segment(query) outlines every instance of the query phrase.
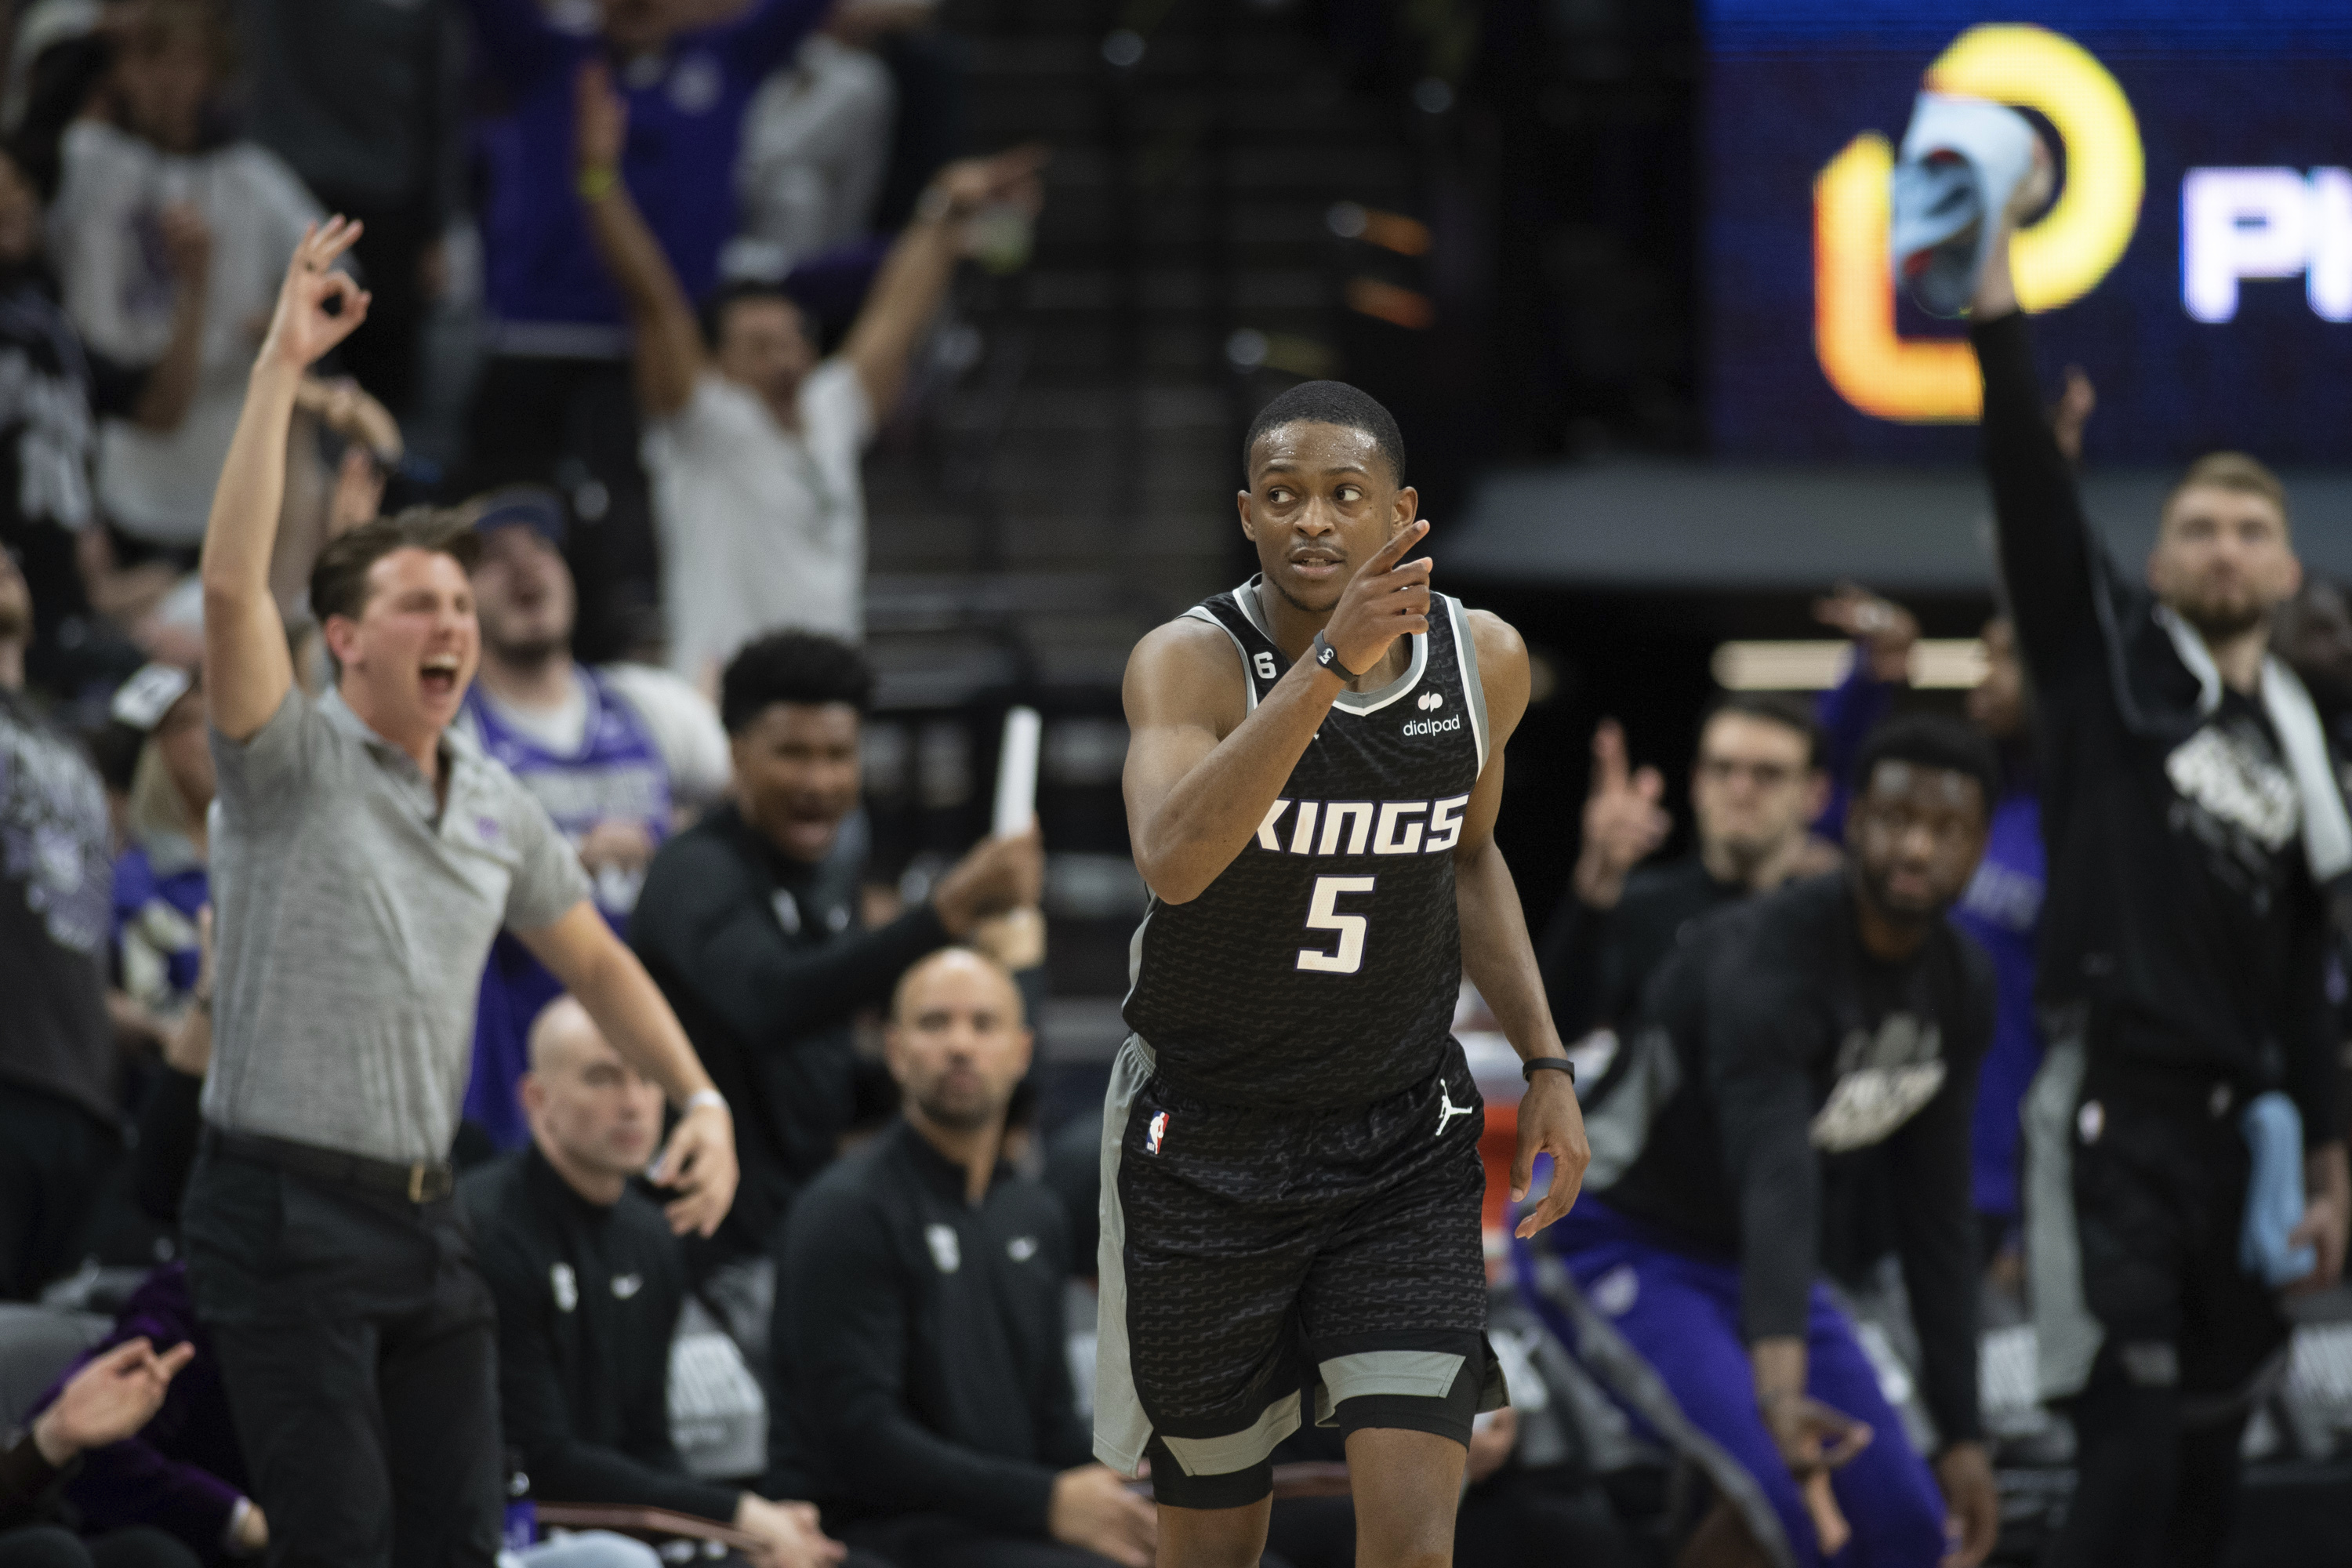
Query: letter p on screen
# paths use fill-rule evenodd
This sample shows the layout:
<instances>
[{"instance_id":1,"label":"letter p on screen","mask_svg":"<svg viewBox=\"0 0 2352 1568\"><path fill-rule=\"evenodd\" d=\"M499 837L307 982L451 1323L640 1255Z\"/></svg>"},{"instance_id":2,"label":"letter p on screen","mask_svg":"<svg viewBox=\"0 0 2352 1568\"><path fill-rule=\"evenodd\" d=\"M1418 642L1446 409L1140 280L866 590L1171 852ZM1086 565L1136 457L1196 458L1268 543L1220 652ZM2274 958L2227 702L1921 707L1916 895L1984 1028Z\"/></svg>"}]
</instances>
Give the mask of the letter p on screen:
<instances>
[{"instance_id":1,"label":"letter p on screen","mask_svg":"<svg viewBox=\"0 0 2352 1568\"><path fill-rule=\"evenodd\" d=\"M2315 168L2307 177L2294 168L2192 168L2182 184L2182 299L2189 315L2209 324L2230 321L2238 311L2241 280L2305 277L2310 308L2326 321L2352 321L2352 172L2334 167Z\"/></svg>"}]
</instances>

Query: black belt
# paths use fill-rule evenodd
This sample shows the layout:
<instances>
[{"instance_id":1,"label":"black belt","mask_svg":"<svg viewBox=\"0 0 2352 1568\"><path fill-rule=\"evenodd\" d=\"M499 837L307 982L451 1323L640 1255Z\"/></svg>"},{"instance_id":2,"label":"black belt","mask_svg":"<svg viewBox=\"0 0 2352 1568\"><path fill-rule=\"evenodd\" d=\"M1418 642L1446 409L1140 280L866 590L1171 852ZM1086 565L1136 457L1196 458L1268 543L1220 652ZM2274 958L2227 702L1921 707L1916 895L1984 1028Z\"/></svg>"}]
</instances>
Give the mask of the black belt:
<instances>
[{"instance_id":1,"label":"black belt","mask_svg":"<svg viewBox=\"0 0 2352 1568\"><path fill-rule=\"evenodd\" d=\"M312 1179L421 1205L446 1199L453 1194L456 1172L446 1161L391 1162L264 1135L227 1131L208 1126L204 1131L206 1150Z\"/></svg>"}]
</instances>

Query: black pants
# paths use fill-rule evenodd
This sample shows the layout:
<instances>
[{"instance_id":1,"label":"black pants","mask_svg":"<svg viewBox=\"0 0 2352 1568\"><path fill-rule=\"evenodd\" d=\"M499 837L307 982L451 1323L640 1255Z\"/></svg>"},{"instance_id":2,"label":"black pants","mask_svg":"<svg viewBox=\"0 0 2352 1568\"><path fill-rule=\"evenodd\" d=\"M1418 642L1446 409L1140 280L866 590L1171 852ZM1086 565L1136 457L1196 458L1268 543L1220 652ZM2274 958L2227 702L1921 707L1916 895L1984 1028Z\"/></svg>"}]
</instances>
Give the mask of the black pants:
<instances>
[{"instance_id":1,"label":"black pants","mask_svg":"<svg viewBox=\"0 0 2352 1568\"><path fill-rule=\"evenodd\" d=\"M0 1083L0 1300L31 1300L46 1282L72 1270L79 1259L92 1202L106 1175L121 1158L121 1141L94 1117L62 1099Z\"/></svg>"},{"instance_id":2,"label":"black pants","mask_svg":"<svg viewBox=\"0 0 2352 1568\"><path fill-rule=\"evenodd\" d=\"M52 1525L0 1532L0 1568L198 1568L199 1559L182 1542L156 1529L138 1528L115 1531L88 1540Z\"/></svg>"},{"instance_id":3,"label":"black pants","mask_svg":"<svg viewBox=\"0 0 2352 1568\"><path fill-rule=\"evenodd\" d=\"M467 453L457 489L469 494L511 483L551 484L566 494L576 519L565 553L579 586L579 622L574 652L589 662L617 657L641 639L657 607L658 566L648 482L639 463L640 428L626 362L495 355L486 363L477 385L467 427Z\"/></svg>"},{"instance_id":4,"label":"black pants","mask_svg":"<svg viewBox=\"0 0 2352 1568\"><path fill-rule=\"evenodd\" d=\"M2241 1268L2237 1252L2252 1160L2238 1127L2239 1096L2209 1079L2162 1069L2123 1070L2094 1061L2085 1077L2072 1151L2072 1178L2084 1302L2105 1333L2086 1389L2063 1405L2077 1432L2077 1482L2067 1517L2044 1559L2050 1568L2207 1568L2219 1562L2235 1513L2249 1385L2289 1332L2271 1289Z\"/></svg>"},{"instance_id":5,"label":"black pants","mask_svg":"<svg viewBox=\"0 0 2352 1568\"><path fill-rule=\"evenodd\" d=\"M208 1151L192 1176L182 1226L199 1315L212 1333L257 1502L270 1521L269 1568L403 1568L493 1563L503 1517L503 1479L496 1388L494 1303L474 1264L471 1243L454 1199L420 1206L317 1182Z\"/></svg>"}]
</instances>

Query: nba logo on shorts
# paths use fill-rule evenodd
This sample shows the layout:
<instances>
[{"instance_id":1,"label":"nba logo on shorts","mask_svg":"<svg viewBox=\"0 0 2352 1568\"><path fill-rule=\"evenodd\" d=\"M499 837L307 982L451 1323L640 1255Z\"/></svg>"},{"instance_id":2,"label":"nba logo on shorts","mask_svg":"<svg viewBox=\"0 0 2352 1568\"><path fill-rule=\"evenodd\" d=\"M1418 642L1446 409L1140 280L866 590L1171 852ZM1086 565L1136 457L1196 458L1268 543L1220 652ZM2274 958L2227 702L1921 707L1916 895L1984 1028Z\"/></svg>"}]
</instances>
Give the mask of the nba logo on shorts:
<instances>
[{"instance_id":1,"label":"nba logo on shorts","mask_svg":"<svg viewBox=\"0 0 2352 1568\"><path fill-rule=\"evenodd\" d=\"M1154 1115L1148 1126L1147 1147L1149 1152L1155 1155L1159 1152L1170 1121L1169 1112L1162 1110Z\"/></svg>"}]
</instances>

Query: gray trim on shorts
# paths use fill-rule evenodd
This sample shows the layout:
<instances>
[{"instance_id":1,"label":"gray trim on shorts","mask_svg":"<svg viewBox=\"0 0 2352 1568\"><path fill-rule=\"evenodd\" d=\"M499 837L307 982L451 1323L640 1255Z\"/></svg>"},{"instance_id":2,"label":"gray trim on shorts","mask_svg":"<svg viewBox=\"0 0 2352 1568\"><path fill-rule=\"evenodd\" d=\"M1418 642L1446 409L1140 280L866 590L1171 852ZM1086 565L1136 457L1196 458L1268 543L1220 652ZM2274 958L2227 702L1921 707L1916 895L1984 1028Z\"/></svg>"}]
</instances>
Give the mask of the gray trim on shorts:
<instances>
[{"instance_id":1,"label":"gray trim on shorts","mask_svg":"<svg viewBox=\"0 0 2352 1568\"><path fill-rule=\"evenodd\" d=\"M1267 1459L1276 1447L1301 1427L1300 1399L1290 1393L1265 1406L1256 1420L1246 1429L1210 1438L1187 1438L1160 1433L1160 1439L1189 1476L1226 1475L1246 1470Z\"/></svg>"},{"instance_id":2,"label":"gray trim on shorts","mask_svg":"<svg viewBox=\"0 0 2352 1568\"><path fill-rule=\"evenodd\" d=\"M1139 1035L1129 1035L1115 1058L1106 1096L1100 1152L1097 1321L1093 1450L1097 1460L1130 1478L1138 1472L1155 1431L1135 1387L1128 1331L1128 1290L1124 1269L1126 1228L1118 1185L1128 1125L1135 1101L1157 1068L1154 1052ZM1316 1406L1318 1424L1332 1424L1339 1402L1369 1395L1397 1395L1444 1400L1451 1393L1466 1360L1463 1355L1418 1349L1351 1352L1319 1363ZM1302 1425L1304 1400L1287 1393L1264 1408L1249 1427L1212 1437L1159 1436L1189 1476L1233 1474L1258 1464ZM1507 1401L1498 1365L1490 1353L1478 1409L1498 1409Z\"/></svg>"},{"instance_id":3,"label":"gray trim on shorts","mask_svg":"<svg viewBox=\"0 0 2352 1568\"><path fill-rule=\"evenodd\" d=\"M2045 1059L2032 1082L2021 1110L2025 1155L2023 1226L2032 1297L2038 1396L2046 1401L2082 1392L2105 1339L2105 1329L2087 1308L2072 1179L2072 1146L2086 1061L2081 1010L2070 1017L2050 1016Z\"/></svg>"},{"instance_id":4,"label":"gray trim on shorts","mask_svg":"<svg viewBox=\"0 0 2352 1568\"><path fill-rule=\"evenodd\" d=\"M1125 1226L1118 1184L1125 1133L1133 1103L1155 1070L1155 1057L1141 1037L1130 1035L1116 1057L1106 1097L1100 1152L1097 1330L1093 1451L1098 1460L1129 1478L1138 1473L1152 1430L1134 1384L1128 1337L1127 1289L1124 1274Z\"/></svg>"},{"instance_id":5,"label":"gray trim on shorts","mask_svg":"<svg viewBox=\"0 0 2352 1568\"><path fill-rule=\"evenodd\" d=\"M1575 1358L1623 1405L1637 1414L1681 1456L1701 1468L1719 1495L1733 1505L1755 1544L1772 1568L1796 1568L1796 1559L1776 1511L1754 1475L1711 1436L1689 1420L1656 1370L1586 1298L1565 1265L1556 1256L1538 1259L1536 1282L1540 1292L1559 1305L1576 1329Z\"/></svg>"},{"instance_id":6,"label":"gray trim on shorts","mask_svg":"<svg viewBox=\"0 0 2352 1568\"><path fill-rule=\"evenodd\" d=\"M1328 1425L1336 1421L1336 1406L1344 1400L1370 1395L1397 1395L1444 1400L1449 1396L1465 1362L1465 1356L1428 1351L1395 1350L1355 1352L1319 1362L1318 1370L1321 1384L1317 1396L1317 1424Z\"/></svg>"}]
</instances>

